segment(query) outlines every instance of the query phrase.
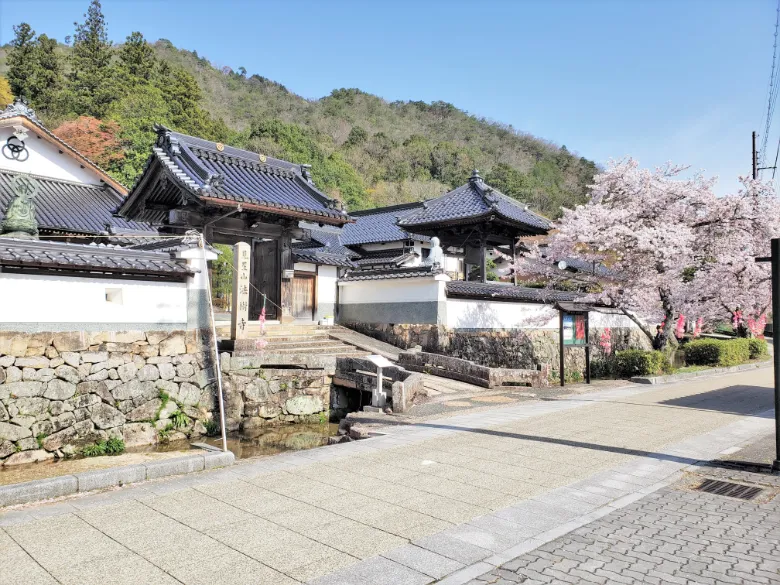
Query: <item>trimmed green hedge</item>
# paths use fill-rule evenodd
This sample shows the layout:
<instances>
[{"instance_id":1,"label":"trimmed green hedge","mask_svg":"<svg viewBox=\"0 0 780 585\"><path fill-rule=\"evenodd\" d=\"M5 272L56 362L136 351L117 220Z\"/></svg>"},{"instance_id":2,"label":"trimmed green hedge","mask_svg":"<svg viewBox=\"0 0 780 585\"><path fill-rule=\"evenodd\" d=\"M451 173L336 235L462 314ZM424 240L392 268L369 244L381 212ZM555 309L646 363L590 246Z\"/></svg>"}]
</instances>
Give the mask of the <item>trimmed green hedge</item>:
<instances>
[{"instance_id":1,"label":"trimmed green hedge","mask_svg":"<svg viewBox=\"0 0 780 585\"><path fill-rule=\"evenodd\" d=\"M685 347L685 357L687 365L719 366L723 367L737 365L748 362L748 361L768 354L767 344L765 340L740 338L728 340L702 339L691 341Z\"/></svg>"},{"instance_id":2,"label":"trimmed green hedge","mask_svg":"<svg viewBox=\"0 0 780 585\"><path fill-rule=\"evenodd\" d=\"M616 372L619 377L628 378L635 376L658 375L662 374L671 370L671 367L665 355L659 351L649 351L633 349L627 350L616 352Z\"/></svg>"},{"instance_id":3,"label":"trimmed green hedge","mask_svg":"<svg viewBox=\"0 0 780 585\"><path fill-rule=\"evenodd\" d=\"M768 356L768 344L766 340L762 339L750 338L749 340L748 338L750 354L750 359L755 359L763 357Z\"/></svg>"}]
</instances>

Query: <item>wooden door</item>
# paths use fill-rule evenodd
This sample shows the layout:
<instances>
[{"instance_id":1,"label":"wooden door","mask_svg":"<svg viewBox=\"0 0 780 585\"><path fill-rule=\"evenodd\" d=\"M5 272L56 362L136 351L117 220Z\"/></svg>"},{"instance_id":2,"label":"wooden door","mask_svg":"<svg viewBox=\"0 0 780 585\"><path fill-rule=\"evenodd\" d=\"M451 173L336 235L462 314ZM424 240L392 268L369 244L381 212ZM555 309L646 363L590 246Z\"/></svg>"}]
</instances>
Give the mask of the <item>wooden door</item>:
<instances>
[{"instance_id":1,"label":"wooden door","mask_svg":"<svg viewBox=\"0 0 780 585\"><path fill-rule=\"evenodd\" d=\"M262 309L262 293L266 294L270 302L266 302L266 319L274 320L279 318L278 309L276 305L280 305L280 276L278 260L278 241L255 241L254 246L252 273L252 290L250 316L250 320L257 320Z\"/></svg>"},{"instance_id":2,"label":"wooden door","mask_svg":"<svg viewBox=\"0 0 780 585\"><path fill-rule=\"evenodd\" d=\"M293 294L292 313L294 318L308 320L313 319L314 313L314 305L315 275L304 275L296 274L292 283Z\"/></svg>"}]
</instances>

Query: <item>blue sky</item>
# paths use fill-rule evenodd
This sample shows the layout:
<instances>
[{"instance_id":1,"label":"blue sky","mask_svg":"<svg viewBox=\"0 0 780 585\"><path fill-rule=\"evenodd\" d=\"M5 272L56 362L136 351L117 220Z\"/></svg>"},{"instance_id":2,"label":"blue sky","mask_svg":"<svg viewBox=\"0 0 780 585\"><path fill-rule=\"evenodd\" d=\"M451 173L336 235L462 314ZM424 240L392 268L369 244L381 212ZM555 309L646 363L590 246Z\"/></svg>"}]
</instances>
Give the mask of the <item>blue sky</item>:
<instances>
[{"instance_id":1,"label":"blue sky","mask_svg":"<svg viewBox=\"0 0 780 585\"><path fill-rule=\"evenodd\" d=\"M339 1L191 0L103 0L111 40L120 41L137 29L149 39L167 38L179 47L195 50L218 65L239 66L279 82L304 97L318 98L339 87L356 87L391 100L444 100L476 115L500 121L573 150L598 162L630 154L649 167L671 160L720 177L720 194L737 188L736 176L750 173L750 131L762 129L771 63L776 4L774 0L512 0L471 2L452 0ZM0 0L0 43L12 39L12 25L27 20L35 30L63 40L86 9L89 0ZM779 119L770 134L769 158L773 160L780 129Z\"/></svg>"}]
</instances>

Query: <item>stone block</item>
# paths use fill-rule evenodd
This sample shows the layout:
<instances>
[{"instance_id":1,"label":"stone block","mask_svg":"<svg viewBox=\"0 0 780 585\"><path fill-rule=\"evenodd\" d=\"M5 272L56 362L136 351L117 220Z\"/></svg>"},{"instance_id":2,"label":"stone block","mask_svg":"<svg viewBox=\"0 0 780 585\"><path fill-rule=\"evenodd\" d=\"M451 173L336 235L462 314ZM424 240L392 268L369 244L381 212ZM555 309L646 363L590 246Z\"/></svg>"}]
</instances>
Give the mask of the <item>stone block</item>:
<instances>
[{"instance_id":1,"label":"stone block","mask_svg":"<svg viewBox=\"0 0 780 585\"><path fill-rule=\"evenodd\" d=\"M32 416L17 415L17 416L11 419L9 423L14 424L24 428L31 428L36 421L36 417Z\"/></svg>"},{"instance_id":2,"label":"stone block","mask_svg":"<svg viewBox=\"0 0 780 585\"><path fill-rule=\"evenodd\" d=\"M56 432L71 426L77 422L73 411L68 411L70 412L65 412L54 418L51 421L54 431Z\"/></svg>"},{"instance_id":3,"label":"stone block","mask_svg":"<svg viewBox=\"0 0 780 585\"><path fill-rule=\"evenodd\" d=\"M0 402L0 421L5 421L9 420L9 414L6 408L2 402Z\"/></svg>"},{"instance_id":4,"label":"stone block","mask_svg":"<svg viewBox=\"0 0 780 585\"><path fill-rule=\"evenodd\" d=\"M94 394L79 394L67 400L67 403L71 405L75 409L82 408L86 408L97 404L101 402L101 398Z\"/></svg>"},{"instance_id":5,"label":"stone block","mask_svg":"<svg viewBox=\"0 0 780 585\"><path fill-rule=\"evenodd\" d=\"M32 431L28 428L23 427L5 422L0 422L0 441L5 440L13 441L14 442L32 435Z\"/></svg>"},{"instance_id":6,"label":"stone block","mask_svg":"<svg viewBox=\"0 0 780 585\"><path fill-rule=\"evenodd\" d=\"M22 382L6 383L6 390L13 396L21 398L26 397L37 397L42 395L45 389L45 385L37 381L24 381Z\"/></svg>"},{"instance_id":7,"label":"stone block","mask_svg":"<svg viewBox=\"0 0 780 585\"><path fill-rule=\"evenodd\" d=\"M137 373L137 368L133 362L127 363L117 367L117 372L120 378L123 382L127 382L134 379Z\"/></svg>"},{"instance_id":8,"label":"stone block","mask_svg":"<svg viewBox=\"0 0 780 585\"><path fill-rule=\"evenodd\" d=\"M289 398L285 403L284 408L287 413L294 415L306 415L318 413L324 410L323 402L319 397L304 395Z\"/></svg>"},{"instance_id":9,"label":"stone block","mask_svg":"<svg viewBox=\"0 0 780 585\"><path fill-rule=\"evenodd\" d=\"M43 368L38 371L38 380L44 383L48 382L55 378L55 373L54 369L50 368Z\"/></svg>"},{"instance_id":10,"label":"stone block","mask_svg":"<svg viewBox=\"0 0 780 585\"><path fill-rule=\"evenodd\" d=\"M64 360L65 364L70 366L76 368L81 364L81 357L79 353L73 352L62 352L60 357Z\"/></svg>"},{"instance_id":11,"label":"stone block","mask_svg":"<svg viewBox=\"0 0 780 585\"><path fill-rule=\"evenodd\" d=\"M54 432L53 423L49 420L42 420L32 425L31 429L33 436L37 437L42 435L44 436L48 436Z\"/></svg>"},{"instance_id":12,"label":"stone block","mask_svg":"<svg viewBox=\"0 0 780 585\"><path fill-rule=\"evenodd\" d=\"M184 333L180 332L173 332L160 342L160 356L172 356L187 353Z\"/></svg>"},{"instance_id":13,"label":"stone block","mask_svg":"<svg viewBox=\"0 0 780 585\"><path fill-rule=\"evenodd\" d=\"M226 452L211 452L203 454L204 462L204 470L207 470L222 467L231 466L235 461L235 456L232 452L228 451Z\"/></svg>"},{"instance_id":14,"label":"stone block","mask_svg":"<svg viewBox=\"0 0 780 585\"><path fill-rule=\"evenodd\" d=\"M170 331L147 331L145 334L147 342L151 345L158 345L166 338L170 335Z\"/></svg>"},{"instance_id":15,"label":"stone block","mask_svg":"<svg viewBox=\"0 0 780 585\"><path fill-rule=\"evenodd\" d=\"M16 407L17 415L27 415L36 417L47 412L50 402L48 399L37 397L24 397L16 400L13 404Z\"/></svg>"},{"instance_id":16,"label":"stone block","mask_svg":"<svg viewBox=\"0 0 780 585\"><path fill-rule=\"evenodd\" d=\"M177 375L182 378L188 378L194 375L195 371L192 365L188 363L184 363L177 366L176 369Z\"/></svg>"},{"instance_id":17,"label":"stone block","mask_svg":"<svg viewBox=\"0 0 780 585\"><path fill-rule=\"evenodd\" d=\"M14 443L10 441L6 440L0 440L0 460L14 453L16 450Z\"/></svg>"},{"instance_id":18,"label":"stone block","mask_svg":"<svg viewBox=\"0 0 780 585\"><path fill-rule=\"evenodd\" d=\"M6 377L5 384L11 384L22 380L22 370L15 366L11 366L6 369Z\"/></svg>"},{"instance_id":19,"label":"stone block","mask_svg":"<svg viewBox=\"0 0 780 585\"><path fill-rule=\"evenodd\" d=\"M71 383L61 379L54 379L49 382L43 394L44 398L55 400L65 400L73 396L76 392L77 387L75 383Z\"/></svg>"},{"instance_id":20,"label":"stone block","mask_svg":"<svg viewBox=\"0 0 780 585\"><path fill-rule=\"evenodd\" d=\"M25 464L36 463L52 459L54 458L54 454L42 449L36 449L34 450L24 450L14 454L7 458L3 463L3 467L8 467ZM32 440L33 445L38 446L34 438Z\"/></svg>"},{"instance_id":21,"label":"stone block","mask_svg":"<svg viewBox=\"0 0 780 585\"><path fill-rule=\"evenodd\" d=\"M55 401L50 403L49 410L51 415L56 417L66 412L74 410L73 406L65 402L59 401Z\"/></svg>"},{"instance_id":22,"label":"stone block","mask_svg":"<svg viewBox=\"0 0 780 585\"><path fill-rule=\"evenodd\" d=\"M78 434L76 430L73 426L69 426L50 435L43 440L43 448L48 451L55 451L62 448L65 445L70 443L78 438Z\"/></svg>"},{"instance_id":23,"label":"stone block","mask_svg":"<svg viewBox=\"0 0 780 585\"><path fill-rule=\"evenodd\" d=\"M204 470L205 464L203 455L195 455L158 461L144 464L146 471L146 479L149 480L158 478L195 472Z\"/></svg>"},{"instance_id":24,"label":"stone block","mask_svg":"<svg viewBox=\"0 0 780 585\"><path fill-rule=\"evenodd\" d=\"M165 380L169 380L173 379L176 375L176 368L170 363L158 363L157 366L160 378Z\"/></svg>"},{"instance_id":25,"label":"stone block","mask_svg":"<svg viewBox=\"0 0 780 585\"><path fill-rule=\"evenodd\" d=\"M143 481L146 479L146 468L140 464L96 470L75 474L78 481L78 492L86 492L94 490L126 485Z\"/></svg>"},{"instance_id":26,"label":"stone block","mask_svg":"<svg viewBox=\"0 0 780 585\"><path fill-rule=\"evenodd\" d=\"M175 396L171 393L171 397L178 401L181 405L194 405L198 403L200 395L200 389L196 386L186 382L184 382L179 385L178 391Z\"/></svg>"},{"instance_id":27,"label":"stone block","mask_svg":"<svg viewBox=\"0 0 780 585\"><path fill-rule=\"evenodd\" d=\"M156 443L158 438L157 432L153 424L149 423L128 423L121 428L123 439L127 447L132 447L136 446Z\"/></svg>"},{"instance_id":28,"label":"stone block","mask_svg":"<svg viewBox=\"0 0 780 585\"><path fill-rule=\"evenodd\" d=\"M16 366L22 368L35 368L33 369L48 368L50 365L50 360L43 356L35 356L31 357L20 357L16 358L15 363Z\"/></svg>"},{"instance_id":29,"label":"stone block","mask_svg":"<svg viewBox=\"0 0 780 585\"><path fill-rule=\"evenodd\" d=\"M40 381L39 370L29 367L24 367L22 370L22 379L25 381Z\"/></svg>"},{"instance_id":30,"label":"stone block","mask_svg":"<svg viewBox=\"0 0 780 585\"><path fill-rule=\"evenodd\" d=\"M223 373L228 373L231 368L231 354L226 352L219 355L219 360L221 369Z\"/></svg>"},{"instance_id":31,"label":"stone block","mask_svg":"<svg viewBox=\"0 0 780 585\"><path fill-rule=\"evenodd\" d=\"M86 378L89 381L102 381L108 379L109 375L108 374L108 370L103 369L93 374L88 375Z\"/></svg>"},{"instance_id":32,"label":"stone block","mask_svg":"<svg viewBox=\"0 0 780 585\"><path fill-rule=\"evenodd\" d=\"M143 382L146 381L154 381L160 378L159 370L157 366L151 364L147 364L138 371L136 375L137 379Z\"/></svg>"},{"instance_id":33,"label":"stone block","mask_svg":"<svg viewBox=\"0 0 780 585\"><path fill-rule=\"evenodd\" d=\"M23 504L60 497L76 493L78 488L78 482L76 476L69 475L59 477L3 486L0 486L0 507Z\"/></svg>"},{"instance_id":34,"label":"stone block","mask_svg":"<svg viewBox=\"0 0 780 585\"><path fill-rule=\"evenodd\" d=\"M162 401L158 399L153 399L135 408L126 414L127 421L139 422L137 421L150 421L155 419L158 411L162 405Z\"/></svg>"},{"instance_id":35,"label":"stone block","mask_svg":"<svg viewBox=\"0 0 780 585\"><path fill-rule=\"evenodd\" d=\"M96 352L85 352L81 354L81 359L83 363L88 363L92 364L107 361L109 358L108 352L104 351L98 351Z\"/></svg>"},{"instance_id":36,"label":"stone block","mask_svg":"<svg viewBox=\"0 0 780 585\"><path fill-rule=\"evenodd\" d=\"M56 333L52 334L52 344L61 355L65 352L77 352L87 350L89 346L88 334L82 331L80 332L70 332Z\"/></svg>"},{"instance_id":37,"label":"stone block","mask_svg":"<svg viewBox=\"0 0 780 585\"><path fill-rule=\"evenodd\" d=\"M116 427L125 423L125 417L120 411L102 402L95 405L90 408L91 418L97 428L102 430Z\"/></svg>"},{"instance_id":38,"label":"stone block","mask_svg":"<svg viewBox=\"0 0 780 585\"><path fill-rule=\"evenodd\" d=\"M0 368L7 368L13 365L15 360L14 356L7 355L4 355L0 356Z\"/></svg>"}]
</instances>

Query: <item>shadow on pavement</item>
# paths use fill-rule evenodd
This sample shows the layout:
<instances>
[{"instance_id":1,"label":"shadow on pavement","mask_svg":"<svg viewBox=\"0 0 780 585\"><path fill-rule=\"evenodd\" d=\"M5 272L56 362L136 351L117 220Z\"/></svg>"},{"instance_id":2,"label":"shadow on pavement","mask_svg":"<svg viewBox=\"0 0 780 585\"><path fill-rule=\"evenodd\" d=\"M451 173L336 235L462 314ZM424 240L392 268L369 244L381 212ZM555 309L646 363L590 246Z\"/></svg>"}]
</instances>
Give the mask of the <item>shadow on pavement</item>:
<instances>
[{"instance_id":1,"label":"shadow on pavement","mask_svg":"<svg viewBox=\"0 0 780 585\"><path fill-rule=\"evenodd\" d=\"M773 389L768 387L736 385L701 393L662 401L658 404L678 407L721 412L727 414L732 414L750 416L756 416L764 418L773 418L773 414L766 412L773 408Z\"/></svg>"}]
</instances>

